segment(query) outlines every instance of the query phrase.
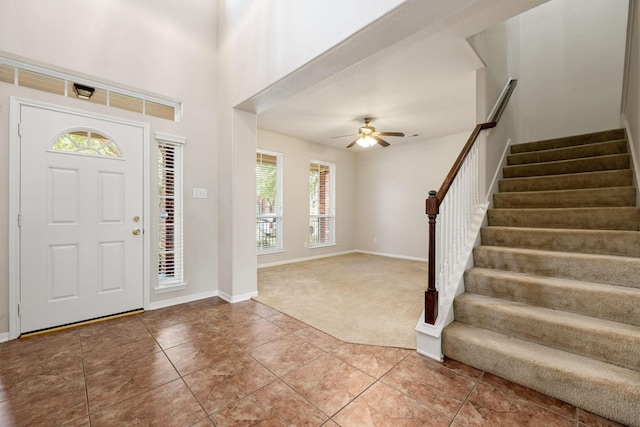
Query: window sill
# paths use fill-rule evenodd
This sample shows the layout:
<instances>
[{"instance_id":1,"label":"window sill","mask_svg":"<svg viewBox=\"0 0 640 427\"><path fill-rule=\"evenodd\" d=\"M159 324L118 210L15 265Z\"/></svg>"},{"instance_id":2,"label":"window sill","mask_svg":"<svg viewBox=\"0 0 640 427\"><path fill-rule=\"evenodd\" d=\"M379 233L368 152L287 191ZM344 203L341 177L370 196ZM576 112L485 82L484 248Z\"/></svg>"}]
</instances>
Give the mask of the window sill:
<instances>
[{"instance_id":1,"label":"window sill","mask_svg":"<svg viewBox=\"0 0 640 427\"><path fill-rule=\"evenodd\" d=\"M180 282L176 283L163 285L159 285L153 289L156 294L182 290L187 288L187 283L185 282Z\"/></svg>"},{"instance_id":2,"label":"window sill","mask_svg":"<svg viewBox=\"0 0 640 427\"><path fill-rule=\"evenodd\" d=\"M311 246L309 246L309 249L315 249L328 247L337 246L337 244L335 243L329 243L325 244L319 244Z\"/></svg>"},{"instance_id":3,"label":"window sill","mask_svg":"<svg viewBox=\"0 0 640 427\"><path fill-rule=\"evenodd\" d=\"M257 254L258 256L267 255L278 254L283 253L286 251L282 249L277 249L279 250L268 251L258 252Z\"/></svg>"}]
</instances>

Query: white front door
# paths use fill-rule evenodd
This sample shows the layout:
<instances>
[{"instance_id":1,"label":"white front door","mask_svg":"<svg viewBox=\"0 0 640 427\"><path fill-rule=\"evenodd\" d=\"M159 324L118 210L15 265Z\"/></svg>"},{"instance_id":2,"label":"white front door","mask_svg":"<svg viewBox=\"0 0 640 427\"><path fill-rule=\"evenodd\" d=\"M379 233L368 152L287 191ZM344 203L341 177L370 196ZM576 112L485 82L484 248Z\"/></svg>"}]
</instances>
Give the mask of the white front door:
<instances>
[{"instance_id":1,"label":"white front door","mask_svg":"<svg viewBox=\"0 0 640 427\"><path fill-rule=\"evenodd\" d=\"M137 309L143 307L143 225L144 191L143 168L144 132L141 126L33 105L21 104L19 129L20 141L20 331L24 333Z\"/></svg>"}]
</instances>

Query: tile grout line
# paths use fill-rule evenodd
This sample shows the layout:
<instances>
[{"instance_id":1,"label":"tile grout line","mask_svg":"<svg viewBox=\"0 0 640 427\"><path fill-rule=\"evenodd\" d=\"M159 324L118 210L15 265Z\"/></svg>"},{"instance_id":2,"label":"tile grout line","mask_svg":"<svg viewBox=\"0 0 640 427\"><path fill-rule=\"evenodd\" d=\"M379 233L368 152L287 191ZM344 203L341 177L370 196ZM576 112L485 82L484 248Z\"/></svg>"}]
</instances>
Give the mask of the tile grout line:
<instances>
[{"instance_id":1,"label":"tile grout line","mask_svg":"<svg viewBox=\"0 0 640 427\"><path fill-rule=\"evenodd\" d=\"M481 375L477 378L473 386L466 396L462 401L458 409L452 418L450 423L449 426L454 426L455 420L469 399L469 398L476 388L477 386L481 381L485 374L485 371L482 371ZM461 422L456 424L461 424L462 426Z\"/></svg>"},{"instance_id":2,"label":"tile grout line","mask_svg":"<svg viewBox=\"0 0 640 427\"><path fill-rule=\"evenodd\" d=\"M166 358L178 375L179 378L189 391L189 392L193 397L203 411L205 415L205 417L198 421L196 423L201 421L205 419L209 419L213 423L210 418L210 416L200 401L195 395L189 386L184 379L183 376L169 356L167 355L165 350L160 344L157 340L155 335L150 331L146 323L140 319L140 321L159 347L165 358ZM161 384L147 391L155 389L163 385L165 385L175 380L171 380L163 384ZM175 323L177 324L181 323L185 323L188 321Z\"/></svg>"},{"instance_id":3,"label":"tile grout line","mask_svg":"<svg viewBox=\"0 0 640 427\"><path fill-rule=\"evenodd\" d=\"M89 422L89 427L91 427L92 422L91 415L91 409L89 401L88 390L89 389L87 381L87 376L85 364L85 360L84 349L82 345L82 337L79 329L78 331L77 329L78 341L80 348L80 352L82 364L83 379L85 392L85 400L87 408L87 415Z\"/></svg>"}]
</instances>

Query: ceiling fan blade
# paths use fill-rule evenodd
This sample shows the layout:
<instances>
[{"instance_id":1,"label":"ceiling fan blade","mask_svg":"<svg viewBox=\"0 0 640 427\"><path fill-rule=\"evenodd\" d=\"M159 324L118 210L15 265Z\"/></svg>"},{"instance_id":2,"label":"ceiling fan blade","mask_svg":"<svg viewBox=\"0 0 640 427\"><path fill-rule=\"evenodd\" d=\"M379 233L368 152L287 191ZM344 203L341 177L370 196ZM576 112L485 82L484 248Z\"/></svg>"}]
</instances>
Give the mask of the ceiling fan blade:
<instances>
[{"instance_id":1,"label":"ceiling fan blade","mask_svg":"<svg viewBox=\"0 0 640 427\"><path fill-rule=\"evenodd\" d=\"M353 141L348 145L347 144L346 148L350 148L354 146L357 142L359 138L357 138L357 139Z\"/></svg>"},{"instance_id":2,"label":"ceiling fan blade","mask_svg":"<svg viewBox=\"0 0 640 427\"><path fill-rule=\"evenodd\" d=\"M383 147L386 147L390 145L390 144L377 136L373 136L373 137L377 142L377 143Z\"/></svg>"},{"instance_id":3,"label":"ceiling fan blade","mask_svg":"<svg viewBox=\"0 0 640 427\"><path fill-rule=\"evenodd\" d=\"M335 136L329 137L332 139L345 137L350 136L354 136L359 134L348 134L346 135Z\"/></svg>"},{"instance_id":4,"label":"ceiling fan blade","mask_svg":"<svg viewBox=\"0 0 640 427\"><path fill-rule=\"evenodd\" d=\"M390 136L399 137L403 137L405 136L404 133L400 132L377 132L378 135L383 136Z\"/></svg>"}]
</instances>

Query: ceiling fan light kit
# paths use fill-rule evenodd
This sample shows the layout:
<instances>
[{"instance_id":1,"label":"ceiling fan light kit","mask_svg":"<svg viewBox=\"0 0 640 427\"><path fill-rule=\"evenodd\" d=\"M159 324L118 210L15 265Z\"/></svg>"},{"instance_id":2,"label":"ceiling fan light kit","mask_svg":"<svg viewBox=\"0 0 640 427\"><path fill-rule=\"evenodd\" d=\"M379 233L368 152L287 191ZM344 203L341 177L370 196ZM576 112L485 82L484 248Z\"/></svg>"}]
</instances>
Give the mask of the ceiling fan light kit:
<instances>
[{"instance_id":1,"label":"ceiling fan light kit","mask_svg":"<svg viewBox=\"0 0 640 427\"><path fill-rule=\"evenodd\" d=\"M357 144L362 147L368 148L371 147L377 143L375 139L370 136L366 135L361 137L357 139Z\"/></svg>"},{"instance_id":2,"label":"ceiling fan light kit","mask_svg":"<svg viewBox=\"0 0 640 427\"><path fill-rule=\"evenodd\" d=\"M357 144L358 145L365 148L369 148L377 144L381 145L383 148L391 145L379 136L405 137L403 132L380 132L376 131L375 127L369 125L372 119L369 117L365 117L364 120L365 126L359 128L358 133L358 138L351 142L346 148L350 148Z\"/></svg>"}]
</instances>

